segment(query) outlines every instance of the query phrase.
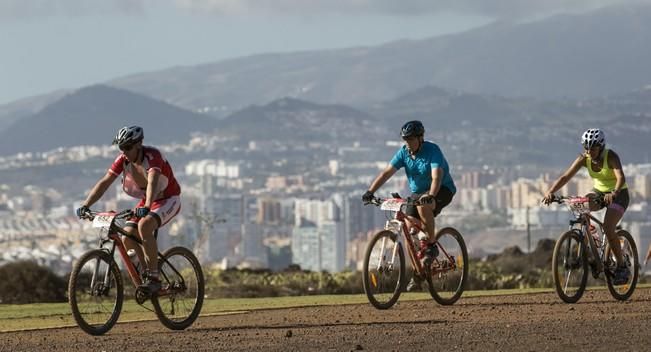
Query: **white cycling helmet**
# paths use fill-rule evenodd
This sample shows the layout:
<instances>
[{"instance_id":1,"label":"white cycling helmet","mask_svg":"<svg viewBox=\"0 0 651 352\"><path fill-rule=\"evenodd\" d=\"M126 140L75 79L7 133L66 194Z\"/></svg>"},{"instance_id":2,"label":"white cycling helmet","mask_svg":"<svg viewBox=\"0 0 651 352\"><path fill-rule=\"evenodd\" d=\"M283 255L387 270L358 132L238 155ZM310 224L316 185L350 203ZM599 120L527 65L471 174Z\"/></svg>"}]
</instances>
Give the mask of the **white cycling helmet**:
<instances>
[{"instance_id":1,"label":"white cycling helmet","mask_svg":"<svg viewBox=\"0 0 651 352\"><path fill-rule=\"evenodd\" d=\"M131 144L136 143L142 140L144 136L143 128L138 126L131 126L129 127L125 126L120 129L115 136L112 144L117 144L118 146L122 146Z\"/></svg>"},{"instance_id":2,"label":"white cycling helmet","mask_svg":"<svg viewBox=\"0 0 651 352\"><path fill-rule=\"evenodd\" d=\"M605 143L605 136L604 132L599 129L589 129L583 133L582 138L582 144L585 149L589 149L595 146L603 146Z\"/></svg>"}]
</instances>

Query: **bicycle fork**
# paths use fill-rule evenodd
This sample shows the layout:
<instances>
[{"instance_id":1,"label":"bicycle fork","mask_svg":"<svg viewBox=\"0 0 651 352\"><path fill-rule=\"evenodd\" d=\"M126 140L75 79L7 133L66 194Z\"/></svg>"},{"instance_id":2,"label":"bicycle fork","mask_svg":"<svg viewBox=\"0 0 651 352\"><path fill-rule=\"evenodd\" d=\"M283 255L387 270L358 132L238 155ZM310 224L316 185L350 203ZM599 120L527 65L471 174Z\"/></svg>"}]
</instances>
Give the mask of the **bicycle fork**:
<instances>
[{"instance_id":1,"label":"bicycle fork","mask_svg":"<svg viewBox=\"0 0 651 352\"><path fill-rule=\"evenodd\" d=\"M94 271L91 280L90 285L91 295L95 296L99 296L103 294L110 284L110 263L108 263L107 269L104 273L104 277L101 279L100 268L102 261L99 257L96 260ZM97 286L97 282L98 278L102 280L101 290Z\"/></svg>"},{"instance_id":2,"label":"bicycle fork","mask_svg":"<svg viewBox=\"0 0 651 352\"><path fill-rule=\"evenodd\" d=\"M385 263L387 264L387 269L393 269L393 265L395 262L395 258L396 258L399 245L398 246L398 241L394 247L393 247L391 255L391 259L387 262L385 253L386 249L386 245L387 237L383 237L382 239L381 248L381 252L380 250L381 255L378 261L377 268L376 268L378 272L381 272L382 268Z\"/></svg>"}]
</instances>

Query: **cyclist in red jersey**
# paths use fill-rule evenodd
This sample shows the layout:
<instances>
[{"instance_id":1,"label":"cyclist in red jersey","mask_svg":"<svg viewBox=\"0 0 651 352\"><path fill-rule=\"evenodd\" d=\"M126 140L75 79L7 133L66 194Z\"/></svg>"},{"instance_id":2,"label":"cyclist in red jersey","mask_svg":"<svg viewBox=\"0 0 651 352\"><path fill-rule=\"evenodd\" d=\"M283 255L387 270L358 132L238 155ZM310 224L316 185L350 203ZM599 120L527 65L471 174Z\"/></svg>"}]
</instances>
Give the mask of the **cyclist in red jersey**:
<instances>
[{"instance_id":1,"label":"cyclist in red jersey","mask_svg":"<svg viewBox=\"0 0 651 352\"><path fill-rule=\"evenodd\" d=\"M140 200L134 210L135 216L127 221L125 228L129 233L139 236L143 240L144 254L141 247L133 241L125 238L124 244L127 249L134 249L141 263L146 263L146 271L142 288L152 293L160 290L161 286L158 276L157 243L154 234L155 230L164 225L179 213L181 205L180 198L180 187L175 178L171 166L158 149L142 144L144 136L143 129L138 126L124 127L119 130L113 141L121 151L107 172L95 185L82 205L76 212L79 217L86 213L91 206L100 199L108 188L118 176L122 175L123 190L131 196Z\"/></svg>"}]
</instances>

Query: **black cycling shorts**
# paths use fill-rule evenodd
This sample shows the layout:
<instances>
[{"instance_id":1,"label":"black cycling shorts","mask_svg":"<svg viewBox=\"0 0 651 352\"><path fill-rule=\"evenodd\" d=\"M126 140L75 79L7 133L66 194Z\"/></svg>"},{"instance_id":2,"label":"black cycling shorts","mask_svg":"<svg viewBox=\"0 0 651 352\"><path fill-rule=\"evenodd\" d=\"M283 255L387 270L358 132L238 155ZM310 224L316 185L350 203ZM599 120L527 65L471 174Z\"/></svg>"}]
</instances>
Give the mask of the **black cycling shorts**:
<instances>
[{"instance_id":1,"label":"black cycling shorts","mask_svg":"<svg viewBox=\"0 0 651 352\"><path fill-rule=\"evenodd\" d=\"M442 185L434 199L436 204L436 206L433 211L434 217L438 216L441 211L445 207L450 204L455 194L446 187ZM408 205L405 210L405 214L419 218L419 215L416 207L412 205ZM424 194L413 193L409 198L413 200L417 200Z\"/></svg>"},{"instance_id":2,"label":"black cycling shorts","mask_svg":"<svg viewBox=\"0 0 651 352\"><path fill-rule=\"evenodd\" d=\"M607 206L609 209L613 209L618 211L624 213L628 206L630 201L628 189L626 188L620 190L617 195L613 200L611 204ZM593 192L601 198L607 193L598 191L593 189ZM604 204L600 206L602 210L606 205Z\"/></svg>"}]
</instances>

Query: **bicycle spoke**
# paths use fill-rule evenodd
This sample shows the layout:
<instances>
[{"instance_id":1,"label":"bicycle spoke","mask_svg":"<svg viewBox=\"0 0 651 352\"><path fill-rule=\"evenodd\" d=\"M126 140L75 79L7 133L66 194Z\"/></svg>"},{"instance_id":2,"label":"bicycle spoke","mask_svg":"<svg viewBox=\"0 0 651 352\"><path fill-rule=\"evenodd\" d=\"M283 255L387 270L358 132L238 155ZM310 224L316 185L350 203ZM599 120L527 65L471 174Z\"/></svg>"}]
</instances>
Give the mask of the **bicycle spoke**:
<instances>
[{"instance_id":1,"label":"bicycle spoke","mask_svg":"<svg viewBox=\"0 0 651 352\"><path fill-rule=\"evenodd\" d=\"M122 304L122 284L119 270L108 254L102 251L96 250L87 253L79 259L74 268L70 278L69 289L69 299L74 317L80 327L86 332L92 335L101 335L110 329L118 319ZM108 286L104 283L108 282Z\"/></svg>"},{"instance_id":2,"label":"bicycle spoke","mask_svg":"<svg viewBox=\"0 0 651 352\"><path fill-rule=\"evenodd\" d=\"M462 237L457 231L451 228L443 228L437 235L437 240L438 256L434 258L432 264L429 268L430 275L427 279L431 295L438 303L446 305L454 303L459 298L463 291L467 273L466 262L467 264L467 251Z\"/></svg>"},{"instance_id":3,"label":"bicycle spoke","mask_svg":"<svg viewBox=\"0 0 651 352\"><path fill-rule=\"evenodd\" d=\"M156 313L160 321L170 329L181 330L191 325L197 317L203 304L204 286L203 274L200 265L194 256L188 249L181 247L174 247L165 252L164 256L166 260L161 262L159 270L161 271L162 289L158 296L152 297L152 301Z\"/></svg>"},{"instance_id":4,"label":"bicycle spoke","mask_svg":"<svg viewBox=\"0 0 651 352\"><path fill-rule=\"evenodd\" d=\"M397 300L401 291L401 283L405 272L404 263L404 255L398 243L395 239L396 235L388 231L382 231L375 235L367 248L364 265L363 279L364 283L364 289L370 302L378 309L385 309L391 307Z\"/></svg>"}]
</instances>

